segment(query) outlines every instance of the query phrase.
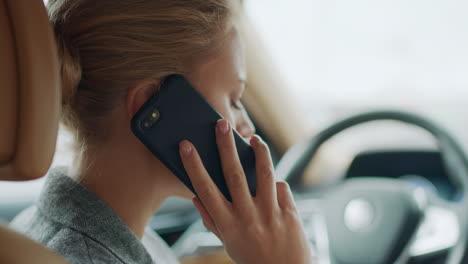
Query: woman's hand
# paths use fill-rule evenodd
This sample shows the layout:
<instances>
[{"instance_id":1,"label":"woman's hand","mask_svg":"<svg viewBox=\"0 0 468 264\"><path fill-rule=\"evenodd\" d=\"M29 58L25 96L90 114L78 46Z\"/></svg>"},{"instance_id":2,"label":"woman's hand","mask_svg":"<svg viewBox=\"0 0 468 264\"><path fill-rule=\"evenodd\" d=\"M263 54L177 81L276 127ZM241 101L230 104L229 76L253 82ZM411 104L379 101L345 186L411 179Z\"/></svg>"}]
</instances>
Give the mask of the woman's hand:
<instances>
[{"instance_id":1,"label":"woman's hand","mask_svg":"<svg viewBox=\"0 0 468 264\"><path fill-rule=\"evenodd\" d=\"M289 186L284 182L275 182L274 171L268 148L265 143L255 136L250 141L256 157L257 187L256 197L252 197L249 192L245 175L237 154L234 138L230 126L226 120L219 120L216 128L217 142L225 178L232 197L232 203L226 200L206 171L196 150L190 142L184 140L180 145L180 153L185 168L198 195L193 201L201 215L206 228L218 236L225 246L226 251L236 263L303 264L311 262L310 250L306 239L301 220L295 205Z\"/></svg>"}]
</instances>

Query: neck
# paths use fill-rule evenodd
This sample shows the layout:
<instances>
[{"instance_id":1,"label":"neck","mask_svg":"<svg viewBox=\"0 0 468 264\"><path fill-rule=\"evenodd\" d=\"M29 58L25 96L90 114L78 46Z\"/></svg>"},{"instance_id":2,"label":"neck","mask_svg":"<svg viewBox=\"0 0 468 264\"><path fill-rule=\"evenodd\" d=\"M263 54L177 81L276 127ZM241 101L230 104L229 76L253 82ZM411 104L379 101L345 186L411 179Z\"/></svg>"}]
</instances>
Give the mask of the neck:
<instances>
[{"instance_id":1,"label":"neck","mask_svg":"<svg viewBox=\"0 0 468 264\"><path fill-rule=\"evenodd\" d=\"M82 154L78 168L71 172L72 176L82 178L81 182L113 210L129 227L140 240L143 237L144 231L151 218L159 208L168 195L164 188L163 178L161 174L166 173L163 167L155 170L155 159L145 160L141 157L137 155L130 155L134 152L127 146L109 145L99 148L102 150L92 154L86 153ZM148 171L152 171L150 176ZM85 170L79 168L86 168Z\"/></svg>"}]
</instances>

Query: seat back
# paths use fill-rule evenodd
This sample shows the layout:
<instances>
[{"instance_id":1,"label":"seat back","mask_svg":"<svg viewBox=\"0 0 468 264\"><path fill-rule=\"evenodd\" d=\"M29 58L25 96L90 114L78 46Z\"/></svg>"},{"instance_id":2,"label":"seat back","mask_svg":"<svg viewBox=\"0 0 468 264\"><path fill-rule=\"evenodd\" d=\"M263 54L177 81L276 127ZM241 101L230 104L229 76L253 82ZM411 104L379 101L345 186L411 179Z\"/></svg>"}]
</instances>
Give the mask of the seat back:
<instances>
[{"instance_id":1,"label":"seat back","mask_svg":"<svg viewBox=\"0 0 468 264\"><path fill-rule=\"evenodd\" d=\"M35 179L44 175L50 166L54 154L59 120L60 103L59 70L56 47L45 7L42 0L0 0L0 80L2 84L0 88L0 151L0 180L17 181ZM61 257L38 244L0 224L0 263L28 264L33 263L49 263L53 264L66 263Z\"/></svg>"}]
</instances>

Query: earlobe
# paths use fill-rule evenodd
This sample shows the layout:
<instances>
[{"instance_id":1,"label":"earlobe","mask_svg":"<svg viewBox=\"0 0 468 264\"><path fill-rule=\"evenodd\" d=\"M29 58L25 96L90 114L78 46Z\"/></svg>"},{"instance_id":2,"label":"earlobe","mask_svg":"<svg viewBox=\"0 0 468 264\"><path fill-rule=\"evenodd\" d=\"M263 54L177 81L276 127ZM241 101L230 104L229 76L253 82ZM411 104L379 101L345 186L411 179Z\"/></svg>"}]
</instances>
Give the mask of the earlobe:
<instances>
[{"instance_id":1,"label":"earlobe","mask_svg":"<svg viewBox=\"0 0 468 264\"><path fill-rule=\"evenodd\" d=\"M155 91L155 88L158 84L156 80L142 80L139 81L129 88L126 99L126 106L127 112L130 118L134 116L144 103L152 96Z\"/></svg>"}]
</instances>

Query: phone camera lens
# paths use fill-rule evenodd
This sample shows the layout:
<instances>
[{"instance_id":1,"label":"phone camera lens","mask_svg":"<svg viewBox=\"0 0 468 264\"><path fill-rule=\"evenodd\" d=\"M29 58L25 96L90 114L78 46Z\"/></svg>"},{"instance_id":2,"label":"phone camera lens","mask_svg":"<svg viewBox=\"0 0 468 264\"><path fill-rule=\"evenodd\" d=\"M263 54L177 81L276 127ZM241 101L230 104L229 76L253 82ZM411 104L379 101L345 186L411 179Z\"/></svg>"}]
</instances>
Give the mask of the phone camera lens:
<instances>
[{"instance_id":1,"label":"phone camera lens","mask_svg":"<svg viewBox=\"0 0 468 264\"><path fill-rule=\"evenodd\" d=\"M146 130L151 129L158 120L160 118L160 114L158 110L156 109L155 109L149 113L147 117L143 120L142 124L144 129Z\"/></svg>"}]
</instances>

